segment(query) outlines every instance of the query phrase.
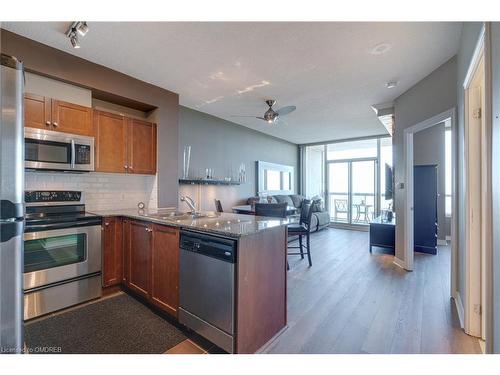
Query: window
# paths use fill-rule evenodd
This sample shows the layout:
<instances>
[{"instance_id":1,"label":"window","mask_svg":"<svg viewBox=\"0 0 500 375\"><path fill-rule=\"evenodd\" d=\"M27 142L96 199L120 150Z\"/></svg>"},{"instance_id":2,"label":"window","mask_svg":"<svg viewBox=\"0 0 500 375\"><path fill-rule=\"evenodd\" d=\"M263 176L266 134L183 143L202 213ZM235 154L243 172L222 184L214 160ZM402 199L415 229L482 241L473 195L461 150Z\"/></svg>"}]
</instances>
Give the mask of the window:
<instances>
[{"instance_id":1,"label":"window","mask_svg":"<svg viewBox=\"0 0 500 375\"><path fill-rule=\"evenodd\" d=\"M380 210L387 210L393 207L393 199L386 199L389 198L385 196L386 191L386 163L392 169L392 138L381 138L380 141L380 152L379 171L380 175L379 179L380 183L379 187L380 197ZM389 184L393 183L390 180Z\"/></svg>"},{"instance_id":2,"label":"window","mask_svg":"<svg viewBox=\"0 0 500 375\"><path fill-rule=\"evenodd\" d=\"M336 143L327 145L327 160L344 160L348 159L371 158L377 157L377 139L366 139L368 140L353 141Z\"/></svg>"},{"instance_id":3,"label":"window","mask_svg":"<svg viewBox=\"0 0 500 375\"><path fill-rule=\"evenodd\" d=\"M303 194L308 198L319 196L324 200L325 196L325 152L326 148L325 145L318 145L316 146L306 146L304 149L304 175L305 179L304 184L304 190Z\"/></svg>"},{"instance_id":4,"label":"window","mask_svg":"<svg viewBox=\"0 0 500 375\"><path fill-rule=\"evenodd\" d=\"M331 222L352 225L366 225L383 210L388 210L392 205L391 196L386 198L386 164L392 168L392 137L383 137L307 146L303 146L301 154L303 162L302 185L304 189L303 194L307 197L321 196L324 200ZM391 172L387 174L391 178Z\"/></svg>"},{"instance_id":5,"label":"window","mask_svg":"<svg viewBox=\"0 0 500 375\"><path fill-rule=\"evenodd\" d=\"M450 127L446 127L445 130L445 215L450 217L452 213L452 146L451 137L452 135Z\"/></svg>"}]
</instances>

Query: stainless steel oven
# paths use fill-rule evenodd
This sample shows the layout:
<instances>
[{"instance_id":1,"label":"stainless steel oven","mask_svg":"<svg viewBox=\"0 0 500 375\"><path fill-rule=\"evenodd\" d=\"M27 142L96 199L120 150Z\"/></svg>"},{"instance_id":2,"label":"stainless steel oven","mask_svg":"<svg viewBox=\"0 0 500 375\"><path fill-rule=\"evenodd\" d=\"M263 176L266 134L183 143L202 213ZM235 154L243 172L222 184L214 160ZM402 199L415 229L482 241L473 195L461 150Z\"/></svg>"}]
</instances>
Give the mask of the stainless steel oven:
<instances>
[{"instance_id":1,"label":"stainless steel oven","mask_svg":"<svg viewBox=\"0 0 500 375\"><path fill-rule=\"evenodd\" d=\"M59 170L79 172L83 172L94 171L94 138L90 137L46 130L33 128L25 128L25 168L39 170Z\"/></svg>"},{"instance_id":2,"label":"stainless steel oven","mask_svg":"<svg viewBox=\"0 0 500 375\"><path fill-rule=\"evenodd\" d=\"M25 196L29 202L31 197L37 196L37 203L27 203L26 212L26 224L24 236L24 320L29 319L101 296L101 217L84 212L84 205L70 201L80 199L80 192L38 192L26 192ZM46 203L52 199L59 202Z\"/></svg>"}]
</instances>

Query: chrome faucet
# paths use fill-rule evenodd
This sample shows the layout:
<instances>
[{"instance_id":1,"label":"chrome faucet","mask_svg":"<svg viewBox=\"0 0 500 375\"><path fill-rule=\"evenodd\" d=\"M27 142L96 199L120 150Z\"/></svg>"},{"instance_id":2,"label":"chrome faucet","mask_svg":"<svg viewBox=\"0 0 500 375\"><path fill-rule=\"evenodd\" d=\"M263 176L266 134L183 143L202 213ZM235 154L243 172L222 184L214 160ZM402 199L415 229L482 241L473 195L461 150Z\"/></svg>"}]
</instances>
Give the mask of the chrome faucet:
<instances>
[{"instance_id":1,"label":"chrome faucet","mask_svg":"<svg viewBox=\"0 0 500 375\"><path fill-rule=\"evenodd\" d=\"M180 199L180 201L185 202L189 207L190 208L192 213L196 213L196 205L194 200L188 196L181 196Z\"/></svg>"}]
</instances>

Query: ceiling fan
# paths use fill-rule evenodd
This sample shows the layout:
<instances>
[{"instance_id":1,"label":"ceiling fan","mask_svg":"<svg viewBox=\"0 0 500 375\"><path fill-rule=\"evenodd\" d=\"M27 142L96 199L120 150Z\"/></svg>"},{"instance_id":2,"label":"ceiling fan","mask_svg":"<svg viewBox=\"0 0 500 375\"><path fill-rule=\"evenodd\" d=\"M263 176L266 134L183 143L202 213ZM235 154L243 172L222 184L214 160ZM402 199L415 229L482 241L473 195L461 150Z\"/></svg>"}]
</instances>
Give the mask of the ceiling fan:
<instances>
[{"instance_id":1,"label":"ceiling fan","mask_svg":"<svg viewBox=\"0 0 500 375\"><path fill-rule=\"evenodd\" d=\"M230 117L250 117L260 119L272 124L279 122L285 122L281 118L281 116L284 116L296 110L296 106L286 106L276 110L272 108L276 101L270 99L265 101L269 108L262 117L260 116L239 116L235 115Z\"/></svg>"}]
</instances>

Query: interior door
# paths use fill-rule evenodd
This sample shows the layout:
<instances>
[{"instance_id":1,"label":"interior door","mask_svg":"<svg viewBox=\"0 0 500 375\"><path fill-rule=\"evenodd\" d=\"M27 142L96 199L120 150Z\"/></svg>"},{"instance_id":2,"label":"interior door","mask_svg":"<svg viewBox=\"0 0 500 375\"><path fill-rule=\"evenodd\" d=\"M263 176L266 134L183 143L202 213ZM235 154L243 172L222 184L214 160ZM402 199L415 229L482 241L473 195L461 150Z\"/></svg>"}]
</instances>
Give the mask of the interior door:
<instances>
[{"instance_id":1,"label":"interior door","mask_svg":"<svg viewBox=\"0 0 500 375\"><path fill-rule=\"evenodd\" d=\"M331 221L337 223L350 223L351 218L350 201L349 190L350 192L350 173L349 162L329 162L327 170L328 176L328 207L330 214Z\"/></svg>"}]
</instances>

